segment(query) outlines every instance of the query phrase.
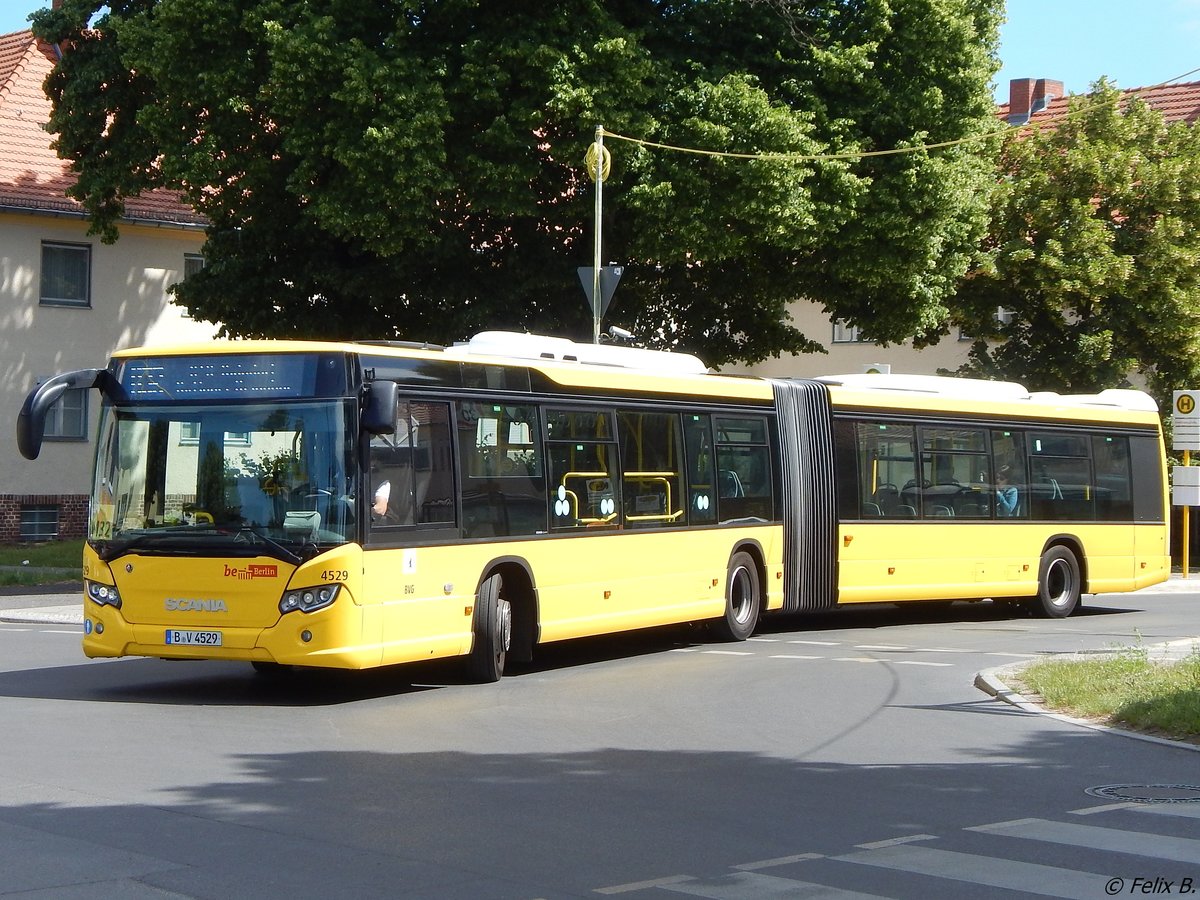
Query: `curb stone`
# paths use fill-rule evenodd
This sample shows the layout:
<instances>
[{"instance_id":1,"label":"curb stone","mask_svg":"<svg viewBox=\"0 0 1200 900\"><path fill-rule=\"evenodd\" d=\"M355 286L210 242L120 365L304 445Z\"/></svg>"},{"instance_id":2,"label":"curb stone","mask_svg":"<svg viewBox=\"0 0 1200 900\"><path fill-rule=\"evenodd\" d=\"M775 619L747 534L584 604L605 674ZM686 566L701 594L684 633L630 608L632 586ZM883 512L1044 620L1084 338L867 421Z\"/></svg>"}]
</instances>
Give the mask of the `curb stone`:
<instances>
[{"instance_id":1,"label":"curb stone","mask_svg":"<svg viewBox=\"0 0 1200 900\"><path fill-rule=\"evenodd\" d=\"M1029 660L1008 664L983 671L975 675L974 686L994 698L1029 713L1043 716L1066 723L1120 736L1200 753L1200 745L1137 732L1051 711L1009 687L1005 680L1029 665ZM1200 637L1180 640L1147 648L1150 658L1162 661L1183 659L1188 653L1179 651L1188 650L1195 652L1200 646ZM1105 651L1101 653L1055 654L1056 657L1084 656L1094 658L1105 654L1114 656L1123 651Z\"/></svg>"}]
</instances>

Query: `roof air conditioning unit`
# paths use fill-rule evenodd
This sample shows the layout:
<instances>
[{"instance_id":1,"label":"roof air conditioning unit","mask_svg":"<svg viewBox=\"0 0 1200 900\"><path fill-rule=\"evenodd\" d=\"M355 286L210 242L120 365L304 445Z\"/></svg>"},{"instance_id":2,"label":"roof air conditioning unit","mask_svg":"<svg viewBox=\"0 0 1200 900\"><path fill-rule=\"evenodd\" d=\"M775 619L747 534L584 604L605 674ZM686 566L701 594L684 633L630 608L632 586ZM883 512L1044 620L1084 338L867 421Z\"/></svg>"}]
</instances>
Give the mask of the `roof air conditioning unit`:
<instances>
[{"instance_id":1,"label":"roof air conditioning unit","mask_svg":"<svg viewBox=\"0 0 1200 900\"><path fill-rule=\"evenodd\" d=\"M886 375L891 374L891 365L882 363L872 363L864 365L863 374L879 374Z\"/></svg>"}]
</instances>

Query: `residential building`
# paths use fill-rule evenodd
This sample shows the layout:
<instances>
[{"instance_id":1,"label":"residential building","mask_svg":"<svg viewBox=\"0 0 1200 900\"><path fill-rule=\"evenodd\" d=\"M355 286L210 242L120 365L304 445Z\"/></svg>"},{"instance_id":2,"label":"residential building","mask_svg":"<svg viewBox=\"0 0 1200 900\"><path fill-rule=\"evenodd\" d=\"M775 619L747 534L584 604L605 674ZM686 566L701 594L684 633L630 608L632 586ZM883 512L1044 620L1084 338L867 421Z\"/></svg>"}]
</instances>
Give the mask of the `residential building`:
<instances>
[{"instance_id":1,"label":"residential building","mask_svg":"<svg viewBox=\"0 0 1200 900\"><path fill-rule=\"evenodd\" d=\"M29 30L0 36L0 421L9 432L0 441L0 541L78 536L84 533L97 408L96 398L83 391L68 393L52 412L40 460L25 461L16 449L14 423L24 398L40 379L65 370L102 366L115 348L168 341L212 339L216 326L188 319L181 308L172 305L168 289L201 263L205 221L172 194L156 191L129 202L117 243L108 246L91 234L81 206L65 196L73 176L51 148L52 137L44 128L51 109L42 87L57 58L57 48L37 41Z\"/></svg>"},{"instance_id":2,"label":"residential building","mask_svg":"<svg viewBox=\"0 0 1200 900\"><path fill-rule=\"evenodd\" d=\"M826 347L828 353L785 356L748 367L726 367L724 371L776 377L808 377L821 374L838 374L876 370L910 374L935 374L940 370L954 371L967 361L972 341L956 333L943 338L940 343L922 350L915 349L910 342L885 347L861 340L858 330L839 322L831 322L820 307L802 299L789 305L789 311L796 326L806 337ZM1023 78L1010 81L1009 102L998 106L997 117L1013 126L1035 125L1051 128L1067 114L1070 98L1066 95L1063 82L1044 78ZM1138 97L1160 112L1166 121L1194 123L1200 118L1200 81L1129 89L1123 94ZM1007 311L998 308L997 315L1008 315Z\"/></svg>"}]
</instances>

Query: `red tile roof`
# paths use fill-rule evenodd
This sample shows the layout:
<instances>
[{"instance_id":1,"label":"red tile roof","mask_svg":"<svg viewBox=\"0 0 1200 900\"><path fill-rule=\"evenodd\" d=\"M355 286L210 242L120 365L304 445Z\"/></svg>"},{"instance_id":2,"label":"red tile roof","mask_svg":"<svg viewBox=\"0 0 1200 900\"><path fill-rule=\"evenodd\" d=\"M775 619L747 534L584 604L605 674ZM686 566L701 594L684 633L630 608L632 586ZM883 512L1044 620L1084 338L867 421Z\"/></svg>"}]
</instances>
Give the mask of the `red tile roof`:
<instances>
[{"instance_id":1,"label":"red tile roof","mask_svg":"<svg viewBox=\"0 0 1200 900\"><path fill-rule=\"evenodd\" d=\"M1162 114L1167 123L1182 122L1193 124L1200 118L1200 81L1126 89L1122 93L1127 97L1136 96ZM1027 79L1014 79L1010 86L1010 102L999 105L996 116L1006 121L1012 121L1028 110L1026 104L1030 99L1037 105L1037 91L1031 82L1037 83L1045 81L1049 93L1056 87L1058 94L1062 94L1061 82ZM1034 124L1055 126L1067 114L1070 97L1053 96L1045 107L1033 113L1028 121ZM1018 118L1015 124L1025 124Z\"/></svg>"},{"instance_id":2,"label":"red tile roof","mask_svg":"<svg viewBox=\"0 0 1200 900\"><path fill-rule=\"evenodd\" d=\"M0 208L73 215L83 215L83 206L65 195L74 180L66 162L60 159L50 145L52 138L42 127L49 119L51 104L41 87L57 60L56 48L35 39L30 30L0 36ZM126 219L192 226L205 225L205 220L184 203L175 192L156 190L126 201Z\"/></svg>"}]
</instances>

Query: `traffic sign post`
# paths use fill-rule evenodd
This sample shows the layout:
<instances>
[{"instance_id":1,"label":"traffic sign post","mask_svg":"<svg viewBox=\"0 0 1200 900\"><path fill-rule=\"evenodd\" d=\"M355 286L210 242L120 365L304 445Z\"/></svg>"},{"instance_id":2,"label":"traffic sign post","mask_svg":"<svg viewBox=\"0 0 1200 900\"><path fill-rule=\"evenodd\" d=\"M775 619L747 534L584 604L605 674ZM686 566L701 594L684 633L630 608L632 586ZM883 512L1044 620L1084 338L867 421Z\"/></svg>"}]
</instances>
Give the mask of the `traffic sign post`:
<instances>
[{"instance_id":1,"label":"traffic sign post","mask_svg":"<svg viewBox=\"0 0 1200 900\"><path fill-rule=\"evenodd\" d=\"M590 286L585 282L584 287L593 309L593 342L599 344L602 311L600 301L604 294L602 281L603 273L601 263L602 233L602 200L603 184L609 174L611 162L611 156L603 144L604 126L597 125L595 133L595 140L585 155L585 165L589 175L595 184L593 266L591 270L592 282ZM615 281L609 293L609 300L615 287ZM580 274L582 279L584 270L580 268ZM607 300L602 305L607 308Z\"/></svg>"},{"instance_id":2,"label":"traffic sign post","mask_svg":"<svg viewBox=\"0 0 1200 900\"><path fill-rule=\"evenodd\" d=\"M1181 562L1182 574L1185 579L1189 577L1190 559L1190 506L1200 506L1200 468L1192 467L1190 461L1191 450L1200 450L1200 392L1193 390L1173 391L1173 405L1172 426L1173 438L1172 449L1183 452L1183 465L1172 469L1172 504L1182 507L1182 521Z\"/></svg>"}]
</instances>

